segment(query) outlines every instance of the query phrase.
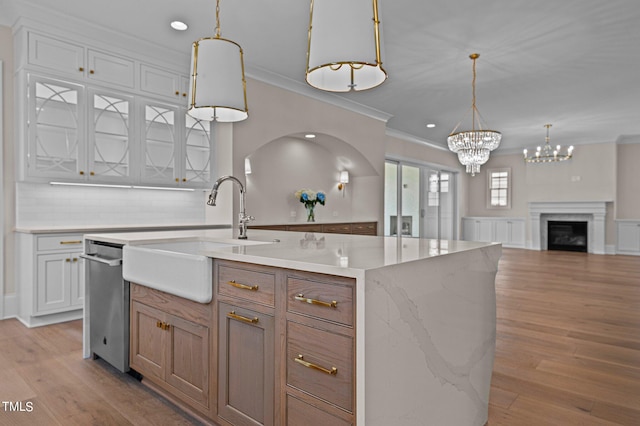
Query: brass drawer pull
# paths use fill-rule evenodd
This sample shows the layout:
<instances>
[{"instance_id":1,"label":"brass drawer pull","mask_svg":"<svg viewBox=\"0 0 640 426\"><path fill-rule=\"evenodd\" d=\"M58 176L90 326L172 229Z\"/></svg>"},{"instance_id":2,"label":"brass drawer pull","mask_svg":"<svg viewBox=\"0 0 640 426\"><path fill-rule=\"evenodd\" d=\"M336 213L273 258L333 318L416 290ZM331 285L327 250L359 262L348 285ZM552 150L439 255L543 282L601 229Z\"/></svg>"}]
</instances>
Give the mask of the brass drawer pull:
<instances>
[{"instance_id":1,"label":"brass drawer pull","mask_svg":"<svg viewBox=\"0 0 640 426\"><path fill-rule=\"evenodd\" d=\"M337 371L338 371L336 367L333 367L330 369L325 368L309 362L305 361L302 354L300 354L296 357L298 358L294 358L294 361L308 368L314 369L330 375L337 375Z\"/></svg>"},{"instance_id":2,"label":"brass drawer pull","mask_svg":"<svg viewBox=\"0 0 640 426\"><path fill-rule=\"evenodd\" d=\"M252 324L256 324L259 322L259 318L255 317L254 318L250 318L239 315L236 314L235 311L231 311L226 315L230 318L244 322Z\"/></svg>"},{"instance_id":3,"label":"brass drawer pull","mask_svg":"<svg viewBox=\"0 0 640 426\"><path fill-rule=\"evenodd\" d=\"M83 242L80 240L76 240L72 241L60 241L59 244L61 245L76 244L80 244Z\"/></svg>"},{"instance_id":4,"label":"brass drawer pull","mask_svg":"<svg viewBox=\"0 0 640 426\"><path fill-rule=\"evenodd\" d=\"M158 320L156 323L156 327L159 328L161 328L163 330L169 330L171 326L171 325L164 322Z\"/></svg>"},{"instance_id":5,"label":"brass drawer pull","mask_svg":"<svg viewBox=\"0 0 640 426\"><path fill-rule=\"evenodd\" d=\"M258 285L251 286L238 283L237 284L235 280L230 280L232 281L228 281L228 284L237 288L247 290L254 291L258 291L259 287Z\"/></svg>"},{"instance_id":6,"label":"brass drawer pull","mask_svg":"<svg viewBox=\"0 0 640 426\"><path fill-rule=\"evenodd\" d=\"M295 296L295 300L296 300L308 303L332 308L337 308L337 303L339 302L335 301L327 302L315 299L307 298L305 298L303 294L299 294Z\"/></svg>"}]
</instances>

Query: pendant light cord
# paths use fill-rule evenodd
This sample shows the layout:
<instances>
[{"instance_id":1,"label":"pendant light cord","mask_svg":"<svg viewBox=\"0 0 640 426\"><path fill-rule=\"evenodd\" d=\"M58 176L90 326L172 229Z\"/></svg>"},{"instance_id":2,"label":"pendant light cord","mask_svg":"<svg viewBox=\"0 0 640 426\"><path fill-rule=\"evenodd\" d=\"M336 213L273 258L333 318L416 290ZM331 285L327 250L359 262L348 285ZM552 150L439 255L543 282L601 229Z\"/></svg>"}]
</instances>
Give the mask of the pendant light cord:
<instances>
[{"instance_id":1,"label":"pendant light cord","mask_svg":"<svg viewBox=\"0 0 640 426\"><path fill-rule=\"evenodd\" d=\"M475 125L476 121L475 117L477 109L476 106L476 61L480 54L475 53L470 55L470 57L473 61L473 68L472 91L472 131L475 131Z\"/></svg>"},{"instance_id":2,"label":"pendant light cord","mask_svg":"<svg viewBox=\"0 0 640 426\"><path fill-rule=\"evenodd\" d=\"M220 38L221 36L220 23L219 13L220 11L220 0L217 0L216 3L216 21L215 36L216 38Z\"/></svg>"}]
</instances>

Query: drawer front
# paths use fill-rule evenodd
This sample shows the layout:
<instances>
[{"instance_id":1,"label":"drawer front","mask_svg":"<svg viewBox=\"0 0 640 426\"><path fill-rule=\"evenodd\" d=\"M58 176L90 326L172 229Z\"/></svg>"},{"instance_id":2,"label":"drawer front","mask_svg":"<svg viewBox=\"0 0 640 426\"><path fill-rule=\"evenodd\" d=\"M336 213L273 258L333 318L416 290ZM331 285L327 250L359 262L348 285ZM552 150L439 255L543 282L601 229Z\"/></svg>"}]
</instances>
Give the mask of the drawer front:
<instances>
[{"instance_id":1,"label":"drawer front","mask_svg":"<svg viewBox=\"0 0 640 426\"><path fill-rule=\"evenodd\" d=\"M222 295L230 296L248 300L273 307L275 304L275 274L244 269L227 265L220 265L218 272L218 293Z\"/></svg>"},{"instance_id":2,"label":"drawer front","mask_svg":"<svg viewBox=\"0 0 640 426\"><path fill-rule=\"evenodd\" d=\"M323 226L323 232L328 233L335 233L350 234L351 232L351 225L349 224L326 224L324 225Z\"/></svg>"},{"instance_id":3,"label":"drawer front","mask_svg":"<svg viewBox=\"0 0 640 426\"><path fill-rule=\"evenodd\" d=\"M374 221L370 223L362 223L352 224L352 233L354 234L367 235L377 235L377 225Z\"/></svg>"},{"instance_id":4,"label":"drawer front","mask_svg":"<svg viewBox=\"0 0 640 426\"><path fill-rule=\"evenodd\" d=\"M287 277L287 311L307 315L350 326L354 325L354 287L350 285L342 285L326 282L294 277Z\"/></svg>"},{"instance_id":5,"label":"drawer front","mask_svg":"<svg viewBox=\"0 0 640 426\"><path fill-rule=\"evenodd\" d=\"M54 250L63 250L67 251L72 250L77 250L82 251L83 246L82 241L83 237L82 234L69 234L65 235L57 235L37 236L37 251Z\"/></svg>"},{"instance_id":6,"label":"drawer front","mask_svg":"<svg viewBox=\"0 0 640 426\"><path fill-rule=\"evenodd\" d=\"M287 384L304 391L340 407L350 412L353 410L353 363L354 345L353 338L289 321L287 321Z\"/></svg>"},{"instance_id":7,"label":"drawer front","mask_svg":"<svg viewBox=\"0 0 640 426\"><path fill-rule=\"evenodd\" d=\"M320 224L302 224L300 225L287 225L287 231L308 232L322 232L322 225Z\"/></svg>"},{"instance_id":8,"label":"drawer front","mask_svg":"<svg viewBox=\"0 0 640 426\"><path fill-rule=\"evenodd\" d=\"M353 422L346 421L302 401L290 395L287 395L287 425L292 426L300 425L311 426L324 426L328 425L337 426L346 426L353 425Z\"/></svg>"}]
</instances>

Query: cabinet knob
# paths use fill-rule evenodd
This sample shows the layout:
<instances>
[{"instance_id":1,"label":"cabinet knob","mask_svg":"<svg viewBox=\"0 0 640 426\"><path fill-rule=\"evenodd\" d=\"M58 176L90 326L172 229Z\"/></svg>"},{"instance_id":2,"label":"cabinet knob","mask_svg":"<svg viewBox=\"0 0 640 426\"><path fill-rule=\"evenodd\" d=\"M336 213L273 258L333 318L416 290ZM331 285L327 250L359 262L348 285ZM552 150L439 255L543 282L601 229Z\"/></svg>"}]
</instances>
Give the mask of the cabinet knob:
<instances>
[{"instance_id":1,"label":"cabinet knob","mask_svg":"<svg viewBox=\"0 0 640 426\"><path fill-rule=\"evenodd\" d=\"M182 181L185 182L188 180L186 178L182 178Z\"/></svg>"},{"instance_id":2,"label":"cabinet knob","mask_svg":"<svg viewBox=\"0 0 640 426\"><path fill-rule=\"evenodd\" d=\"M83 171L79 171L80 176L81 175L84 175L86 173Z\"/></svg>"},{"instance_id":3,"label":"cabinet knob","mask_svg":"<svg viewBox=\"0 0 640 426\"><path fill-rule=\"evenodd\" d=\"M94 74L96 72L94 70L90 70L89 72L90 74Z\"/></svg>"},{"instance_id":4,"label":"cabinet knob","mask_svg":"<svg viewBox=\"0 0 640 426\"><path fill-rule=\"evenodd\" d=\"M84 72L84 67L79 67L79 71L82 72Z\"/></svg>"},{"instance_id":5,"label":"cabinet knob","mask_svg":"<svg viewBox=\"0 0 640 426\"><path fill-rule=\"evenodd\" d=\"M95 174L95 172L91 171L90 174L90 176L94 176Z\"/></svg>"},{"instance_id":6,"label":"cabinet knob","mask_svg":"<svg viewBox=\"0 0 640 426\"><path fill-rule=\"evenodd\" d=\"M182 93L182 96L185 97L187 96L187 93Z\"/></svg>"},{"instance_id":7,"label":"cabinet knob","mask_svg":"<svg viewBox=\"0 0 640 426\"><path fill-rule=\"evenodd\" d=\"M178 182L179 182L179 178L175 178L175 181Z\"/></svg>"}]
</instances>

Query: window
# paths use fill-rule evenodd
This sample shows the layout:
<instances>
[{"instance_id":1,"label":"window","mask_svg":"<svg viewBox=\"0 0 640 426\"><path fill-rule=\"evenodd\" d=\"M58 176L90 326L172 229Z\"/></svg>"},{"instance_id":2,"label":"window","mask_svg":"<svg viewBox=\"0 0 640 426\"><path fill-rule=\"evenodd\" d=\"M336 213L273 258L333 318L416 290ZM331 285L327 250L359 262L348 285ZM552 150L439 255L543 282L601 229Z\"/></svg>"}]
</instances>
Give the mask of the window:
<instances>
[{"instance_id":1,"label":"window","mask_svg":"<svg viewBox=\"0 0 640 426\"><path fill-rule=\"evenodd\" d=\"M488 169L488 208L495 209L509 209L511 202L510 192L511 188L510 182L511 170L507 168L502 169Z\"/></svg>"}]
</instances>

